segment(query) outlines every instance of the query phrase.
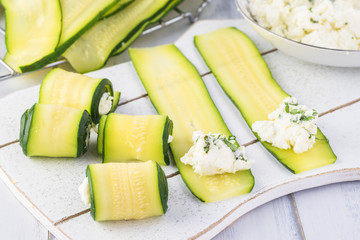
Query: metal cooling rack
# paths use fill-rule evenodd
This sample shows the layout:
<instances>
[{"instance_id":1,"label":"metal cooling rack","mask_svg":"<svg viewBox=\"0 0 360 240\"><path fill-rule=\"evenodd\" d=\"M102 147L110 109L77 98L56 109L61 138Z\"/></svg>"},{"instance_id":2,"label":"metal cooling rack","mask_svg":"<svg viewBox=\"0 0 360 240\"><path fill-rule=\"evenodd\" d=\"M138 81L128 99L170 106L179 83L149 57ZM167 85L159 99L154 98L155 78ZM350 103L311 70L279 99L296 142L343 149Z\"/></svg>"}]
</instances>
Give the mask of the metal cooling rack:
<instances>
[{"instance_id":1,"label":"metal cooling rack","mask_svg":"<svg viewBox=\"0 0 360 240\"><path fill-rule=\"evenodd\" d=\"M202 0L201 4L196 10L195 15L190 11L183 11L177 7L171 11L177 15L168 20L160 20L157 24L153 25L145 30L141 35L142 36L153 32L165 27L173 24L182 20L187 19L191 25L199 19L201 14L206 7L212 0ZM0 81L16 76L19 76L27 73L19 73L15 71L7 64L0 57L0 65L5 68L9 72L3 75L0 75ZM45 66L39 70L54 67L67 62L66 59L60 59ZM2 28L0 28L0 35L5 36L5 30Z\"/></svg>"}]
</instances>

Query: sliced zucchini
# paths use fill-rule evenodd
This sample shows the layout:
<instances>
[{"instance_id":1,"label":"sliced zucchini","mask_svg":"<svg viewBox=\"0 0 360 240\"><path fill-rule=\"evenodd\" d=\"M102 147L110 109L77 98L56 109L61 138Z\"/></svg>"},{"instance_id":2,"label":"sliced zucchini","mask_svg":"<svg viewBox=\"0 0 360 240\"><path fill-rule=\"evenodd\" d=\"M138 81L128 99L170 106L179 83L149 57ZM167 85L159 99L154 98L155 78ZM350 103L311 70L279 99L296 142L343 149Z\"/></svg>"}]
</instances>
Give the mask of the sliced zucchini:
<instances>
[{"instance_id":1,"label":"sliced zucchini","mask_svg":"<svg viewBox=\"0 0 360 240\"><path fill-rule=\"evenodd\" d=\"M44 104L62 105L87 110L91 115L94 123L98 123L101 115L99 109L100 102L103 95L106 92L113 96L113 91L112 84L108 79L94 78L79 74L65 71L59 68L56 68L48 73L41 84L39 95L39 103ZM113 106L112 102L109 112Z\"/></svg>"},{"instance_id":2,"label":"sliced zucchini","mask_svg":"<svg viewBox=\"0 0 360 240\"><path fill-rule=\"evenodd\" d=\"M128 5L134 1L136 0L118 0L118 2L102 16L102 18L106 18L114 14L128 6Z\"/></svg>"},{"instance_id":3,"label":"sliced zucchini","mask_svg":"<svg viewBox=\"0 0 360 240\"><path fill-rule=\"evenodd\" d=\"M4 61L16 71L21 72L19 66L31 64L41 59L45 56L52 53L56 48L60 38L62 26L62 17L61 8L59 0L34 0L26 3L21 0L2 0L1 2L5 9L6 25L6 36L5 34L7 52L5 56Z\"/></svg>"},{"instance_id":4,"label":"sliced zucchini","mask_svg":"<svg viewBox=\"0 0 360 240\"><path fill-rule=\"evenodd\" d=\"M98 140L103 140L103 162L124 162L136 160L145 161L151 160L163 165L169 165L168 146L168 139L172 132L172 121L167 116L163 115L130 116L129 115L110 113L106 119L103 129L103 137L99 136ZM99 130L103 127L99 125Z\"/></svg>"},{"instance_id":5,"label":"sliced zucchini","mask_svg":"<svg viewBox=\"0 0 360 240\"><path fill-rule=\"evenodd\" d=\"M120 47L118 47L116 51L113 51L112 55L117 55L121 53L129 47L142 33L146 27L150 24L155 23L161 19L163 17L176 6L181 2L183 1L181 0L174 0L169 4L168 3L167 7L160 11L156 14L150 19L148 21L144 22L142 26L137 29L137 31L134 31L132 37L127 39L124 42Z\"/></svg>"},{"instance_id":6,"label":"sliced zucchini","mask_svg":"<svg viewBox=\"0 0 360 240\"><path fill-rule=\"evenodd\" d=\"M117 109L120 99L121 93L117 91L114 91L113 99L112 101L112 105L111 112L115 112L116 108Z\"/></svg>"},{"instance_id":7,"label":"sliced zucchini","mask_svg":"<svg viewBox=\"0 0 360 240\"><path fill-rule=\"evenodd\" d=\"M26 156L68 157L79 157L87 151L91 124L91 117L87 111L59 105L37 104L36 102L31 109L26 110L21 118L20 135L20 144Z\"/></svg>"},{"instance_id":8,"label":"sliced zucchini","mask_svg":"<svg viewBox=\"0 0 360 240\"><path fill-rule=\"evenodd\" d=\"M207 64L226 93L234 103L242 114L250 128L255 121L266 120L269 113L273 112L289 94L285 93L273 78L270 71L253 42L242 32L235 28L225 28L210 33L195 37L194 43ZM316 138L319 139L309 151L299 154L294 153L293 149L285 150L279 149L266 142L261 142L279 161L294 173L298 173L333 163L336 161L336 157L331 148L326 138L318 128ZM260 140L257 134L254 135Z\"/></svg>"},{"instance_id":9,"label":"sliced zucchini","mask_svg":"<svg viewBox=\"0 0 360 240\"><path fill-rule=\"evenodd\" d=\"M32 71L40 68L50 63L55 60L59 57L84 33L89 29L110 9L116 4L117 4L118 0L84 0L80 1L66 0L60 0L61 4L62 18L62 30L59 44L56 49L56 50L52 52L35 62L27 64L23 64L20 68L22 72ZM86 58L86 53L82 53L82 57Z\"/></svg>"},{"instance_id":10,"label":"sliced zucchini","mask_svg":"<svg viewBox=\"0 0 360 240\"><path fill-rule=\"evenodd\" d=\"M107 117L107 115L102 115L99 122L98 127L97 145L97 150L99 154L102 154L103 152L103 143L104 129Z\"/></svg>"},{"instance_id":11,"label":"sliced zucchini","mask_svg":"<svg viewBox=\"0 0 360 240\"><path fill-rule=\"evenodd\" d=\"M170 6L174 6L175 4L180 2L180 0L155 0L151 1L145 0L136 0L124 9L109 17L100 21L72 45L63 55L78 72L87 72L95 70L103 66L110 55L120 49L123 51L125 47L126 47L140 35L142 31L151 20Z\"/></svg>"},{"instance_id":12,"label":"sliced zucchini","mask_svg":"<svg viewBox=\"0 0 360 240\"><path fill-rule=\"evenodd\" d=\"M231 134L210 96L203 81L195 68L181 53L174 45L164 45L159 47L139 49L130 49L129 52L135 68L151 100L159 114L166 114L173 120L175 127L173 133L173 140L170 144L174 159L184 181L194 195L201 200L207 202L217 201L250 192L254 185L254 178L250 170L239 171L234 174L223 174L206 177L202 177L194 172L191 166L183 164L180 159L190 148L193 144L192 137L194 131L200 130L206 133L220 133L230 136Z\"/></svg>"},{"instance_id":13,"label":"sliced zucchini","mask_svg":"<svg viewBox=\"0 0 360 240\"><path fill-rule=\"evenodd\" d=\"M120 163L92 164L88 165L86 172L89 184L90 196L91 202L90 212L95 221L134 219L138 219L165 214L167 210L168 188L166 176L160 166L155 162L147 161L149 162L129 163Z\"/></svg>"}]
</instances>

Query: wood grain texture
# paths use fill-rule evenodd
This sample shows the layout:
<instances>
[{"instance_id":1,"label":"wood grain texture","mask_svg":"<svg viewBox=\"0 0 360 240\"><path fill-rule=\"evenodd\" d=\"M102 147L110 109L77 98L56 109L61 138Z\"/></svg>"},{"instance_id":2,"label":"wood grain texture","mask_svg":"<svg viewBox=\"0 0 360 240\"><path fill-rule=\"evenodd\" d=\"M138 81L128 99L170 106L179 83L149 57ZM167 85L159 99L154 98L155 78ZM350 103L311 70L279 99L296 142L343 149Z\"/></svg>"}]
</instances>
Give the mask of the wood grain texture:
<instances>
[{"instance_id":1,"label":"wood grain texture","mask_svg":"<svg viewBox=\"0 0 360 240\"><path fill-rule=\"evenodd\" d=\"M212 239L215 240L222 240L235 239L239 240L260 239L287 239L298 240L302 239L301 234L296 219L289 195L288 195L272 201L263 205L244 215L225 230Z\"/></svg>"},{"instance_id":2,"label":"wood grain texture","mask_svg":"<svg viewBox=\"0 0 360 240\"><path fill-rule=\"evenodd\" d=\"M0 180L0 191L1 195L0 200L0 239L17 240L46 240L48 236L48 230L37 221L30 212L28 212L25 208L11 193L5 184Z\"/></svg>"}]
</instances>

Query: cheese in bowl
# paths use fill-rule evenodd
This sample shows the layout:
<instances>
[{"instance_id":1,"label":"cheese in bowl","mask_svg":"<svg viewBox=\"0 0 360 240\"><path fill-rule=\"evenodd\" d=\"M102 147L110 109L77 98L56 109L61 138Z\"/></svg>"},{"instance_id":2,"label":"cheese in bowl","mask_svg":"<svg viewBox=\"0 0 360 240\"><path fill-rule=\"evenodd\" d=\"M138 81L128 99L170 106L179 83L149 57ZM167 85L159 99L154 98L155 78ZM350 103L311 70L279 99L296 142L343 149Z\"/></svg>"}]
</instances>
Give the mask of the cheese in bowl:
<instances>
[{"instance_id":1,"label":"cheese in bowl","mask_svg":"<svg viewBox=\"0 0 360 240\"><path fill-rule=\"evenodd\" d=\"M350 50L360 50L360 0L249 0L249 9L254 19L263 27L277 34L299 42L311 45L328 48Z\"/></svg>"}]
</instances>

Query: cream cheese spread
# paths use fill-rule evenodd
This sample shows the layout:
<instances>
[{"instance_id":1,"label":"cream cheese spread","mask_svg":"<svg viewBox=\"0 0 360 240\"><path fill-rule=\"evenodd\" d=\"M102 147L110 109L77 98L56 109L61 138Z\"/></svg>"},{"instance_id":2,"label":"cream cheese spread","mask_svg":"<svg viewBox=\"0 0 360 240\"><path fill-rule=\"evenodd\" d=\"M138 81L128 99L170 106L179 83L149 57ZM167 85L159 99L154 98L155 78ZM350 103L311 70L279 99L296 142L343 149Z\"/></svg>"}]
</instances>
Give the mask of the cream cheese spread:
<instances>
[{"instance_id":1,"label":"cream cheese spread","mask_svg":"<svg viewBox=\"0 0 360 240\"><path fill-rule=\"evenodd\" d=\"M211 134L213 133L205 134L200 131L195 131L192 138L194 145L190 149L180 160L182 163L191 165L195 172L201 176L206 176L225 173L234 173L240 170L249 169L253 163L253 161L248 161L245 154L245 147L239 147L235 140L234 135L228 138L224 135L220 134Z\"/></svg>"},{"instance_id":2,"label":"cream cheese spread","mask_svg":"<svg viewBox=\"0 0 360 240\"><path fill-rule=\"evenodd\" d=\"M79 191L82 202L86 205L84 206L90 207L90 195L88 179L89 178L85 178L81 184L78 189Z\"/></svg>"},{"instance_id":3,"label":"cream cheese spread","mask_svg":"<svg viewBox=\"0 0 360 240\"><path fill-rule=\"evenodd\" d=\"M99 114L101 115L108 114L112 108L113 98L110 94L109 92L105 92L102 96L99 103Z\"/></svg>"},{"instance_id":4,"label":"cream cheese spread","mask_svg":"<svg viewBox=\"0 0 360 240\"><path fill-rule=\"evenodd\" d=\"M312 147L315 142L315 136L317 132L317 128L316 123L318 119L318 114L314 109L310 109L303 105L299 105L295 97L286 97L278 109L268 115L269 120L261 121L257 121L252 124L252 130L257 133L261 140L272 144L272 145L281 149L288 149L293 148L294 153L301 153L307 151L312 148Z\"/></svg>"}]
</instances>

